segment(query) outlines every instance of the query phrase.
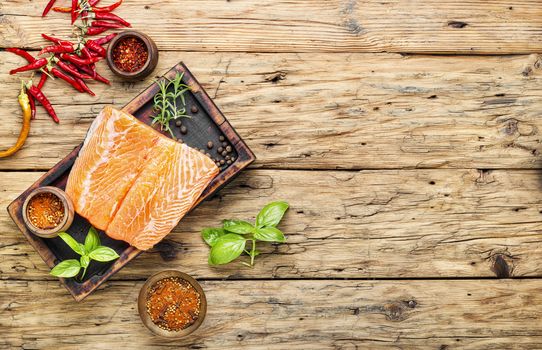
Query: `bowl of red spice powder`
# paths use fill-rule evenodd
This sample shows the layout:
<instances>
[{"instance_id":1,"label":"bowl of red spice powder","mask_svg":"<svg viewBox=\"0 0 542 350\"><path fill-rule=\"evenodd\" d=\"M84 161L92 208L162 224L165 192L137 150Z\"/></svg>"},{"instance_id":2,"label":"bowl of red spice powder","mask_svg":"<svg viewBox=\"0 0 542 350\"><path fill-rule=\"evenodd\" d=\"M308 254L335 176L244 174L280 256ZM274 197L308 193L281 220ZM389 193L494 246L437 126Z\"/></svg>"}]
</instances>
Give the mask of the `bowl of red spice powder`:
<instances>
[{"instance_id":1,"label":"bowl of red spice powder","mask_svg":"<svg viewBox=\"0 0 542 350\"><path fill-rule=\"evenodd\" d=\"M141 289L138 299L138 308L139 314L144 325L155 334L163 337L172 338L182 338L194 332L202 324L206 314L207 306L206 298L203 290L201 286L195 279L188 275L176 270L166 270L150 276Z\"/></svg>"},{"instance_id":2,"label":"bowl of red spice powder","mask_svg":"<svg viewBox=\"0 0 542 350\"><path fill-rule=\"evenodd\" d=\"M106 56L108 65L113 73L127 80L135 80L142 79L151 74L156 67L159 55L157 47L153 40L146 34L132 30L128 30L120 33L111 41L108 47Z\"/></svg>"},{"instance_id":3,"label":"bowl of red spice powder","mask_svg":"<svg viewBox=\"0 0 542 350\"><path fill-rule=\"evenodd\" d=\"M74 208L72 202L66 193L57 187L47 186L40 187L32 191L27 197L23 205L22 212L23 220L30 231L43 238L52 238L57 236L59 232L67 230L72 224L74 217Z\"/></svg>"}]
</instances>

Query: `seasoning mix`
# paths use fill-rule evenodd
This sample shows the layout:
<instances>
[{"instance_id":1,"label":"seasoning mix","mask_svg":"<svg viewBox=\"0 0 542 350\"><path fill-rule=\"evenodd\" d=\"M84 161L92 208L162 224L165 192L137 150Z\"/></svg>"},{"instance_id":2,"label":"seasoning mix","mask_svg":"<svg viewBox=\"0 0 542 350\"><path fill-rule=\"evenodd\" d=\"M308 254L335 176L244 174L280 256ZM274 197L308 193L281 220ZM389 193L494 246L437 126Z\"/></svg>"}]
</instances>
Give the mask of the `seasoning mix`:
<instances>
[{"instance_id":1,"label":"seasoning mix","mask_svg":"<svg viewBox=\"0 0 542 350\"><path fill-rule=\"evenodd\" d=\"M141 70L147 61L149 56L149 53L145 44L142 40L136 37L128 37L121 39L113 49L113 62L117 68L128 73L133 73Z\"/></svg>"},{"instance_id":2,"label":"seasoning mix","mask_svg":"<svg viewBox=\"0 0 542 350\"><path fill-rule=\"evenodd\" d=\"M45 193L40 193L31 198L27 207L27 216L29 220L36 228L44 230L53 229L62 223L65 215L65 209L61 199L52 193L44 192Z\"/></svg>"},{"instance_id":3,"label":"seasoning mix","mask_svg":"<svg viewBox=\"0 0 542 350\"><path fill-rule=\"evenodd\" d=\"M164 330L171 331L179 331L186 328L192 324L198 319L200 311L201 299L200 295L189 282L177 277L169 277L158 281L151 287L147 296L146 305L147 311L153 323Z\"/></svg>"}]
</instances>

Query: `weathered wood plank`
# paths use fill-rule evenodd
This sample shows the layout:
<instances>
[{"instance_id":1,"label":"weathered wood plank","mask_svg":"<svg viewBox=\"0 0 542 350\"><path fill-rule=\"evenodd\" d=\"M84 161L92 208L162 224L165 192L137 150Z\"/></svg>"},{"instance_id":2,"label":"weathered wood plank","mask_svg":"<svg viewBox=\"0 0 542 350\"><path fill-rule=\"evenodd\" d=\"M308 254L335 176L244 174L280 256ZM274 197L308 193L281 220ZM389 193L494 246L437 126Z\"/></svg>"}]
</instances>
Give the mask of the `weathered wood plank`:
<instances>
[{"instance_id":1,"label":"weathered wood plank","mask_svg":"<svg viewBox=\"0 0 542 350\"><path fill-rule=\"evenodd\" d=\"M224 349L242 348L259 349L354 349L358 348L383 349L533 349L542 347L542 329L540 305L542 301L542 288L539 280L497 281L214 281L202 282L208 301L208 315L201 328L193 335L183 340L169 340L157 338L144 328L139 319L136 301L142 282L112 282L82 303L76 305L57 282L0 281L0 345L4 349L40 349L44 348L71 349L75 346L87 349L107 349L122 348L129 344L132 349L153 349L174 347Z\"/></svg>"},{"instance_id":2,"label":"weathered wood plank","mask_svg":"<svg viewBox=\"0 0 542 350\"><path fill-rule=\"evenodd\" d=\"M152 3L142 0L133 0L123 4L116 12L133 23L135 29L144 30L154 38L161 50L265 52L384 52L395 52L505 54L540 52L542 48L541 31L542 4L535 0L472 0L467 3L453 0L431 0L421 1L399 0L389 1L325 0L256 0L242 1L190 0L181 2L165 1ZM40 17L44 5L43 1L14 0L2 2L0 9L2 20L0 28L0 43L2 47L21 45L35 48L44 44L38 34L53 30L58 33L69 35L70 27L65 15L52 14L45 19Z\"/></svg>"},{"instance_id":3,"label":"weathered wood plank","mask_svg":"<svg viewBox=\"0 0 542 350\"><path fill-rule=\"evenodd\" d=\"M542 185L538 171L408 170L350 172L314 171L249 170L219 193L217 197L203 204L183 220L165 242L134 260L114 278L119 279L141 279L154 272L169 268L177 268L203 278L322 278L331 277L357 278L517 276L542 276L541 218L542 200L538 194ZM223 218L254 219L258 209L268 202L281 199L292 205L281 227L288 237L288 244L274 246L262 244L262 254L253 270L237 263L211 269L207 264L208 248L199 236L201 228L218 225ZM0 279L55 279L48 275L48 269L7 216L6 211L0 211ZM0 207L6 207L8 202L39 177L40 173L15 173L0 173Z\"/></svg>"},{"instance_id":4,"label":"weathered wood plank","mask_svg":"<svg viewBox=\"0 0 542 350\"><path fill-rule=\"evenodd\" d=\"M170 52L162 56L156 74L162 74L180 59L184 60L258 157L255 167L325 169L410 168L414 167L489 168L540 168L540 160L542 120L540 116L542 93L540 89L542 82L538 56L489 57L403 57L399 55L335 54L214 54ZM106 103L123 106L151 82L153 77L145 81L133 84L114 81L112 86L92 84L99 98L74 93L60 81L47 82L46 92L55 104L62 119L62 124L54 125L39 106L39 117L33 124L27 146L13 158L0 160L0 169L49 169L81 142L92 119ZM0 106L5 116L0 126L0 147L6 147L15 140L20 125L12 121L21 112L15 102L20 78L7 75L7 68L0 75ZM18 57L2 52L0 58L3 67L14 67L21 62Z\"/></svg>"}]
</instances>

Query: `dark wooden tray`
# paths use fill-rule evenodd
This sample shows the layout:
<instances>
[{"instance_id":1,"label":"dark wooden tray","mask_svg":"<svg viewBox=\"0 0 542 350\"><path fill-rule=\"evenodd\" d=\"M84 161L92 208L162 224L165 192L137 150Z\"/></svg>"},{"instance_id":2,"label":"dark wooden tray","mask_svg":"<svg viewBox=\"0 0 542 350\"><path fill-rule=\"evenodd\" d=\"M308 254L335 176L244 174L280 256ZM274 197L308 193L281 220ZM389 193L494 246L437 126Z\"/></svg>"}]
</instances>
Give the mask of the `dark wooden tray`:
<instances>
[{"instance_id":1,"label":"dark wooden tray","mask_svg":"<svg viewBox=\"0 0 542 350\"><path fill-rule=\"evenodd\" d=\"M223 186L229 182L243 169L255 160L255 156L235 131L205 91L182 62L165 74L161 79L167 78L172 79L179 72L184 73L183 82L191 87L191 91L185 94L188 113L193 119L182 118L182 124L187 126L188 131L187 135L182 135L179 128L171 125L176 137L181 139L189 146L207 151L215 158L219 142L219 136L223 134L227 143L233 147L233 155L236 159L231 165L223 165L220 172L204 191L196 205L216 192ZM64 259L77 258L76 254L60 238L48 239L43 239L32 234L25 225L22 218L22 206L29 193L37 187L46 186L55 186L64 189L69 173L81 147L81 144L66 157L45 174L8 206L8 212L23 234L44 260L47 265L51 268ZM103 244L115 249L120 256L116 261L108 263L100 263L93 261L89 267L84 281L79 282L72 278L67 279L59 278L77 302L82 300L101 284L142 252L124 242L111 239L103 232L99 232ZM160 89L155 82L146 89L123 108L126 112L130 113L146 123L151 124L154 113L153 108L153 97ZM76 215L73 224L68 231L78 242L83 242L90 225L86 219ZM209 139L216 145L209 151L206 146ZM197 112L191 112L193 106L197 107ZM168 133L163 131L163 135L172 136Z\"/></svg>"}]
</instances>

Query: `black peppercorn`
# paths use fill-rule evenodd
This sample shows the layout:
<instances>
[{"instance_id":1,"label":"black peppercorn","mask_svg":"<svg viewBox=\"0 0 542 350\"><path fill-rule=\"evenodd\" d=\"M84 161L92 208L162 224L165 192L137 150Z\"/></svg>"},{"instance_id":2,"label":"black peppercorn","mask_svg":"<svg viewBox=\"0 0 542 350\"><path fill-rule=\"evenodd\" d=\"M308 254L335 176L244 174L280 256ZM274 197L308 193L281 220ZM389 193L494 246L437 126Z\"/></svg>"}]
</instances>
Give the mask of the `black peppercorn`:
<instances>
[{"instance_id":1,"label":"black peppercorn","mask_svg":"<svg viewBox=\"0 0 542 350\"><path fill-rule=\"evenodd\" d=\"M181 132L181 134L187 134L187 130L186 126L182 125L180 130Z\"/></svg>"},{"instance_id":2,"label":"black peppercorn","mask_svg":"<svg viewBox=\"0 0 542 350\"><path fill-rule=\"evenodd\" d=\"M198 112L198 108L196 106L192 106L191 108L191 112L193 113L197 113Z\"/></svg>"},{"instance_id":3,"label":"black peppercorn","mask_svg":"<svg viewBox=\"0 0 542 350\"><path fill-rule=\"evenodd\" d=\"M208 149L212 149L214 145L212 141L208 141L207 146Z\"/></svg>"},{"instance_id":4,"label":"black peppercorn","mask_svg":"<svg viewBox=\"0 0 542 350\"><path fill-rule=\"evenodd\" d=\"M219 135L219 141L221 142L225 141L225 137L221 135L220 137Z\"/></svg>"}]
</instances>

